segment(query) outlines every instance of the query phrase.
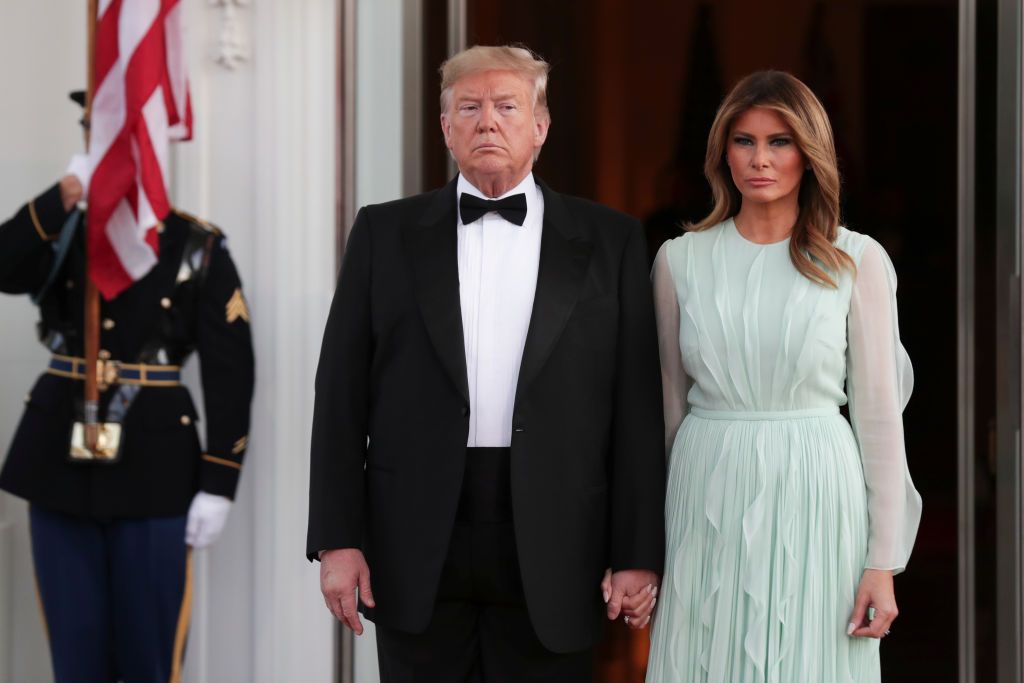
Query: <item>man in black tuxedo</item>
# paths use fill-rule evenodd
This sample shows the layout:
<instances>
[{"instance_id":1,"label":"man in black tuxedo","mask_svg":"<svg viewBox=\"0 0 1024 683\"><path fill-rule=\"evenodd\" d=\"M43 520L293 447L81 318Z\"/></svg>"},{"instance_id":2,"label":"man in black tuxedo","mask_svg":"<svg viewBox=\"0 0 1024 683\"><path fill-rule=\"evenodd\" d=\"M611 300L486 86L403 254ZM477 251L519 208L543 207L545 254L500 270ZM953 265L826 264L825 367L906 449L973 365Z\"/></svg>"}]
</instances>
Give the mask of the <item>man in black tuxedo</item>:
<instances>
[{"instance_id":1,"label":"man in black tuxedo","mask_svg":"<svg viewBox=\"0 0 1024 683\"><path fill-rule=\"evenodd\" d=\"M530 172L551 124L545 101L548 65L524 48L477 46L448 59L442 68L441 127L461 174L441 190L360 210L353 227L324 336L317 376L312 442L308 557L321 559L321 587L329 609L359 635L359 611L376 623L380 673L385 683L415 681L590 681L591 649L601 630L601 613L642 629L648 624L664 556L664 443L658 351L643 231L638 221L597 204L555 193Z\"/></svg>"}]
</instances>

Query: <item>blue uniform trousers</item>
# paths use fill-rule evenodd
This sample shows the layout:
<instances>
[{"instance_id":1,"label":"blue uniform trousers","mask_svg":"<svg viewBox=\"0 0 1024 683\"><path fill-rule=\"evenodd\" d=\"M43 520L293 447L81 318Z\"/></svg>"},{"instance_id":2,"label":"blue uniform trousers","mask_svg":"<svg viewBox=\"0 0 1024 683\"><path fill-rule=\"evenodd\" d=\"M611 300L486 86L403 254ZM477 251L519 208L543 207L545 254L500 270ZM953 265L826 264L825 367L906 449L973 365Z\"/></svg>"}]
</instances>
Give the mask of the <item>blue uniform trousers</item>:
<instances>
[{"instance_id":1,"label":"blue uniform trousers","mask_svg":"<svg viewBox=\"0 0 1024 683\"><path fill-rule=\"evenodd\" d=\"M190 614L191 596L190 554L185 542L185 516L100 521L61 514L34 505L29 509L34 566L47 628L56 683L164 683L178 681Z\"/></svg>"}]
</instances>

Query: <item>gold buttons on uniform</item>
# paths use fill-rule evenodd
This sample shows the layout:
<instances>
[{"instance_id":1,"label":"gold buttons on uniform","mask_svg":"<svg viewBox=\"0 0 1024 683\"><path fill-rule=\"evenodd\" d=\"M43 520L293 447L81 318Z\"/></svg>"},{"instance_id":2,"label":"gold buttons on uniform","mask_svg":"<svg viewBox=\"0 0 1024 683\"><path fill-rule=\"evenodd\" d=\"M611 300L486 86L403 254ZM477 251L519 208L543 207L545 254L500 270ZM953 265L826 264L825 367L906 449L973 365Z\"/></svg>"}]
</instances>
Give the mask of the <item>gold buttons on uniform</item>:
<instances>
[{"instance_id":1,"label":"gold buttons on uniform","mask_svg":"<svg viewBox=\"0 0 1024 683\"><path fill-rule=\"evenodd\" d=\"M160 301L161 308L167 309L171 308L172 303L170 298L166 297L162 297Z\"/></svg>"},{"instance_id":2,"label":"gold buttons on uniform","mask_svg":"<svg viewBox=\"0 0 1024 683\"><path fill-rule=\"evenodd\" d=\"M114 320L106 318L102 322L102 328L108 331L114 328L116 324Z\"/></svg>"},{"instance_id":3,"label":"gold buttons on uniform","mask_svg":"<svg viewBox=\"0 0 1024 683\"><path fill-rule=\"evenodd\" d=\"M180 421L183 426L187 426L191 424L191 418L187 415L183 415L180 417Z\"/></svg>"}]
</instances>

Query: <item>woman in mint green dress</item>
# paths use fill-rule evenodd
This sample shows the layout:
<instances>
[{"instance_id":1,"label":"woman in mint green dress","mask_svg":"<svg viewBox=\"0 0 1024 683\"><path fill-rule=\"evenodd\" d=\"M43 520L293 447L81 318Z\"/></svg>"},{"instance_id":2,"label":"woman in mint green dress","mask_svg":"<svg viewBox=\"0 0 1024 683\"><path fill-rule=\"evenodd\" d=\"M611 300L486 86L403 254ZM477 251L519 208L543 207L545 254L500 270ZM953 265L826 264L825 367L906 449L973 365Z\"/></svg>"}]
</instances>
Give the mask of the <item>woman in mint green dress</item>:
<instances>
[{"instance_id":1,"label":"woman in mint green dress","mask_svg":"<svg viewBox=\"0 0 1024 683\"><path fill-rule=\"evenodd\" d=\"M899 338L893 267L884 249L871 238L839 226L839 179L830 125L821 104L804 84L788 74L768 71L747 76L725 100L710 133L705 169L716 203L709 217L660 249L653 272L663 372L669 466L666 567L657 602L647 680L651 683L717 682L859 682L880 680L878 646L897 613L892 577L907 564L920 519L921 501L907 470L901 414L912 388L912 368ZM853 429L838 411L848 401Z\"/></svg>"}]
</instances>

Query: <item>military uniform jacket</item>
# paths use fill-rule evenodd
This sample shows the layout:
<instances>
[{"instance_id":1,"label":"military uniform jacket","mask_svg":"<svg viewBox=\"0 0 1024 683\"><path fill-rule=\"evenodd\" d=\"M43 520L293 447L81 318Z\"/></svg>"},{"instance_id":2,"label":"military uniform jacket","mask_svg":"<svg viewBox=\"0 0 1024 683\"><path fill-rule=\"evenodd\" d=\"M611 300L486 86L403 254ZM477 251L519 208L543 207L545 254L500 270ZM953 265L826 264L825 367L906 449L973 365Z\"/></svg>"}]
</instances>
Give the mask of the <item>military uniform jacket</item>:
<instances>
[{"instance_id":1,"label":"military uniform jacket","mask_svg":"<svg viewBox=\"0 0 1024 683\"><path fill-rule=\"evenodd\" d=\"M66 513L97 518L185 515L197 490L233 498L247 445L254 370L249 318L237 273L219 230L185 214L172 211L159 230L159 260L149 273L111 301L101 301L100 355L126 363L182 365L193 350L198 351L206 416L206 450L201 449L197 429L198 415L185 386L141 386L123 419L121 459L113 463L69 462L71 424L80 417L85 382L44 372L26 397L26 406L0 474L0 488L35 504ZM55 259L54 241L67 219L56 185L0 226L0 292L37 294L43 288ZM40 302L40 338L55 354L84 356L85 238L80 225L63 264ZM117 384L100 393L100 420L105 421Z\"/></svg>"}]
</instances>

